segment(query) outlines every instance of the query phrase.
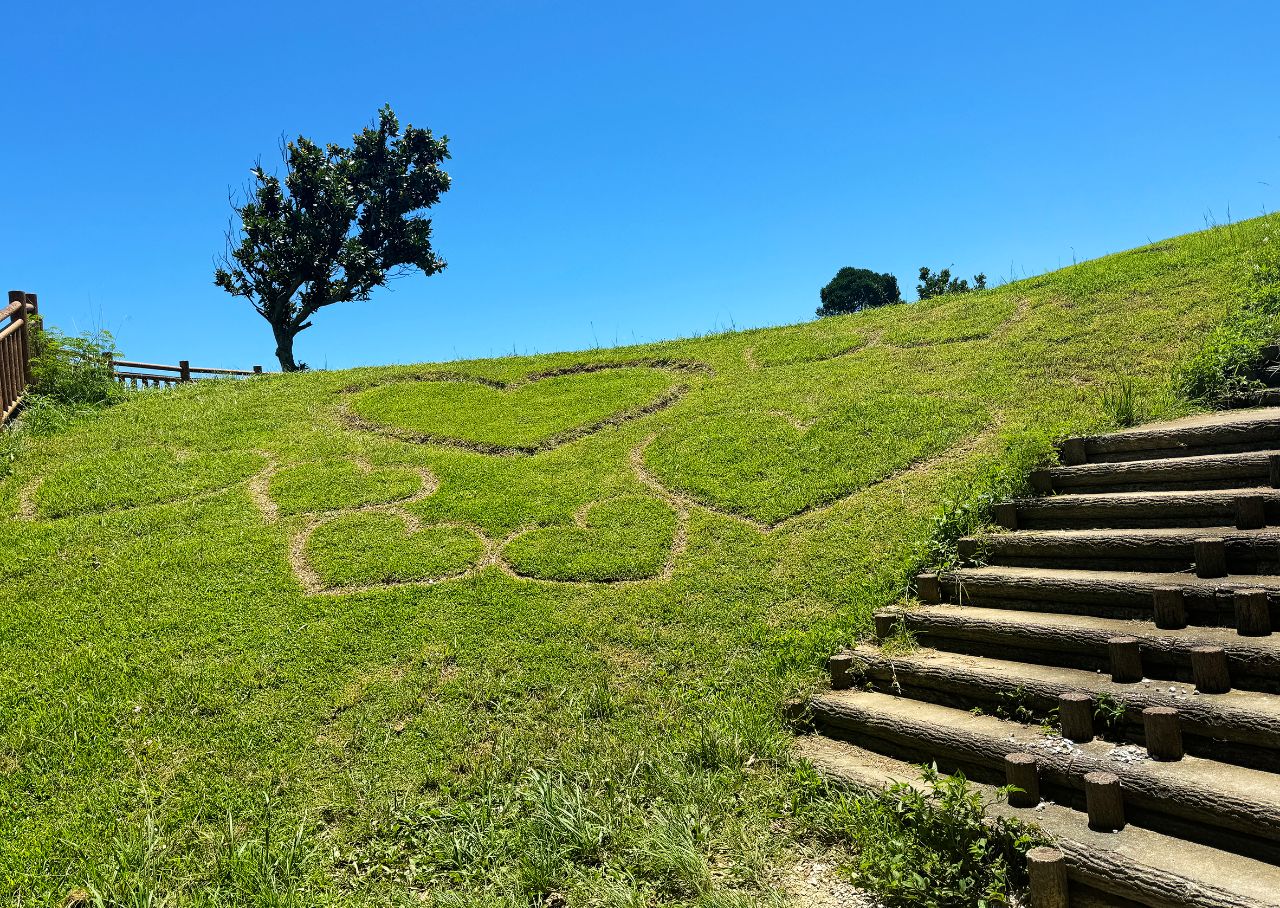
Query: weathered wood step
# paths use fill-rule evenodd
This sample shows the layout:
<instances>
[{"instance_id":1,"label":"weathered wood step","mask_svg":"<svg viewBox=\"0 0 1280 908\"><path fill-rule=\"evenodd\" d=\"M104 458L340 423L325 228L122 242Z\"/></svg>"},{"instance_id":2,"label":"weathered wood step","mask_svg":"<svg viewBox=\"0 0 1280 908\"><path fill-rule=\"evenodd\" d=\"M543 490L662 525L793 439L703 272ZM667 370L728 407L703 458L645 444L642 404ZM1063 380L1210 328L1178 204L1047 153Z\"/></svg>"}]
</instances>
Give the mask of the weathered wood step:
<instances>
[{"instance_id":1,"label":"weathered wood step","mask_svg":"<svg viewBox=\"0 0 1280 908\"><path fill-rule=\"evenodd\" d=\"M1064 692L1085 692L1097 698L1108 697L1126 710L1120 731L1126 741L1144 742L1142 711L1150 707L1170 707L1177 709L1188 752L1208 758L1270 770L1280 769L1280 699L1273 694L1239 689L1215 695L1198 694L1193 684L1164 681L1115 683L1107 673L922 649L906 655L887 656L876 647L862 646L846 654L851 663L844 681L858 684L869 681L875 688L959 709L982 708L989 713L1016 708L1025 709L1038 720L1048 719ZM1268 779L1280 798L1280 775Z\"/></svg>"},{"instance_id":2,"label":"weathered wood step","mask_svg":"<svg viewBox=\"0 0 1280 908\"><path fill-rule=\"evenodd\" d=\"M1149 829L1215 845L1255 859L1280 862L1280 789L1275 774L1188 756L1176 762L1128 761L1129 753L1102 741L1076 744L1012 722L906 698L849 689L815 695L810 702L817 724L830 735L852 738L858 745L899 757L935 759L942 771L964 770L971 778L998 783L1004 778L1004 756L1016 752L1031 753L1038 759L1042 793L1054 802L1083 806L1084 775L1094 772L1112 773L1120 779L1129 822Z\"/></svg>"},{"instance_id":3,"label":"weathered wood step","mask_svg":"<svg viewBox=\"0 0 1280 908\"><path fill-rule=\"evenodd\" d=\"M959 568L940 575L939 582L944 598L952 603L1029 611L1089 614L1101 617L1153 619L1155 590L1172 588L1181 591L1190 625L1235 627L1235 592L1259 588L1268 594L1271 625L1280 629L1280 575L1255 575L1200 578L1188 573L1117 572L1043 568L991 566Z\"/></svg>"},{"instance_id":4,"label":"weathered wood step","mask_svg":"<svg viewBox=\"0 0 1280 908\"><path fill-rule=\"evenodd\" d=\"M1097 493L1118 491L1157 490L1217 489L1272 486L1271 459L1280 455L1280 449L1230 454L1193 456L1108 463L1088 463L1072 466L1054 467L1032 473L1032 485L1040 492Z\"/></svg>"},{"instance_id":5,"label":"weathered wood step","mask_svg":"<svg viewBox=\"0 0 1280 908\"><path fill-rule=\"evenodd\" d=\"M1232 526L1200 528L1173 527L1066 530L1024 530L967 537L959 541L959 553L965 560L1000 565L1069 567L1105 570L1131 570L1174 572L1191 568L1195 560L1195 544L1198 539L1212 537L1224 539L1227 570L1233 574L1280 573L1280 529L1239 530Z\"/></svg>"},{"instance_id":6,"label":"weathered wood step","mask_svg":"<svg viewBox=\"0 0 1280 908\"><path fill-rule=\"evenodd\" d=\"M1267 526L1280 526L1280 491L1266 486L1224 490L1189 490L1067 494L1035 498L1018 499L996 514L1010 512L1017 515L1009 529L1082 529L1093 528L1194 527L1235 525L1242 498L1261 498Z\"/></svg>"},{"instance_id":7,"label":"weathered wood step","mask_svg":"<svg viewBox=\"0 0 1280 908\"><path fill-rule=\"evenodd\" d=\"M1226 399L1223 405L1228 408L1233 409L1268 407L1280 406L1280 389L1275 386L1251 391L1242 392ZM1270 381L1274 384L1277 379L1273 376Z\"/></svg>"},{"instance_id":8,"label":"weathered wood step","mask_svg":"<svg viewBox=\"0 0 1280 908\"><path fill-rule=\"evenodd\" d=\"M1109 893L1150 908L1274 908L1280 887L1280 868L1211 847L1177 839L1131 825L1118 832L1095 832L1089 829L1080 813L1062 805L1045 803L1034 809L1019 809L997 801L994 787L973 783L992 805L988 813L1035 823L1066 856L1073 908L1097 892ZM882 790L899 783L922 787L919 767L854 745L811 734L800 739L797 748L823 775L837 782L868 790Z\"/></svg>"},{"instance_id":9,"label":"weathered wood step","mask_svg":"<svg viewBox=\"0 0 1280 908\"><path fill-rule=\"evenodd\" d=\"M1234 687L1250 690L1280 691L1280 632L1266 637L1241 637L1233 628L1189 627L1178 630L1160 630L1149 621L1116 619L952 605L928 605L898 613L898 618L920 643L931 647L1095 671L1109 671L1108 640L1117 637L1135 637L1140 643L1144 672L1153 679L1191 682L1191 649L1201 646L1217 646L1223 648Z\"/></svg>"},{"instance_id":10,"label":"weathered wood step","mask_svg":"<svg viewBox=\"0 0 1280 908\"><path fill-rule=\"evenodd\" d=\"M1198 415L1107 434L1068 439L1060 446L1065 464L1112 462L1256 450L1280 446L1280 409L1264 407L1255 409L1235 410Z\"/></svg>"}]
</instances>

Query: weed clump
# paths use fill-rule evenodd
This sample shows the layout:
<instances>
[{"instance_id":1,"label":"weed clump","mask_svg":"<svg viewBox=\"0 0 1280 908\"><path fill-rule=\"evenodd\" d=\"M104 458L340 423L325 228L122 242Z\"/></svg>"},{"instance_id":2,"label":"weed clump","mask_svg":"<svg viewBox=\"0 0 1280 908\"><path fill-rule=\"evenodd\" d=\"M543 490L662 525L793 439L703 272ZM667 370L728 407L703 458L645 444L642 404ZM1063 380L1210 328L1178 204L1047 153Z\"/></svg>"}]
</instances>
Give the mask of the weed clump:
<instances>
[{"instance_id":1,"label":"weed clump","mask_svg":"<svg viewBox=\"0 0 1280 908\"><path fill-rule=\"evenodd\" d=\"M867 795L836 791L814 806L824 814L823 825L857 852L851 872L857 883L875 893L888 908L967 908L1009 905L1011 893L1024 883L1025 851L1039 843L1040 835L1017 821L988 815L989 807L1008 796L1009 787L999 789L995 799L985 797L960 774L942 775L934 765L923 767L923 784L898 783L881 793Z\"/></svg>"},{"instance_id":2,"label":"weed clump","mask_svg":"<svg viewBox=\"0 0 1280 908\"><path fill-rule=\"evenodd\" d=\"M24 435L38 436L55 434L79 419L93 414L123 399L127 392L114 378L109 360L114 343L110 334L102 330L81 335L67 335L54 329L44 329L39 315L34 315L31 325L32 360L31 365L33 381L24 399L19 419L0 430L0 480L8 475L23 446Z\"/></svg>"},{"instance_id":3,"label":"weed clump","mask_svg":"<svg viewBox=\"0 0 1280 908\"><path fill-rule=\"evenodd\" d=\"M1280 252L1269 231L1257 246L1251 281L1220 324L1209 331L1203 345L1181 368L1178 375L1179 389L1190 398L1214 406L1221 405L1234 396L1261 386L1261 371L1268 359L1267 348L1280 338Z\"/></svg>"}]
</instances>

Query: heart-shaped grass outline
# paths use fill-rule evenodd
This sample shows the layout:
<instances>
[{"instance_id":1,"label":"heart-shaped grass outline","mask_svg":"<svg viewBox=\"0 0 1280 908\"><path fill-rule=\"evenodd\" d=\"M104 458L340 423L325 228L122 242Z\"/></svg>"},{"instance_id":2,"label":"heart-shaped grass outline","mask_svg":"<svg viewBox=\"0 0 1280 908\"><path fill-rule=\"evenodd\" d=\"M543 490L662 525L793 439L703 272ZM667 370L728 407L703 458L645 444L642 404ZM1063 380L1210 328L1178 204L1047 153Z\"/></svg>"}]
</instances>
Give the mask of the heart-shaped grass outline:
<instances>
[{"instance_id":1,"label":"heart-shaped grass outline","mask_svg":"<svg viewBox=\"0 0 1280 908\"><path fill-rule=\"evenodd\" d=\"M265 467L260 467L257 471L226 483L193 492L188 489L179 495L127 504L108 504L100 507L51 515L41 513L37 497L42 486L50 479L50 475L37 475L19 488L17 498L16 511L12 516L17 521L53 521L84 518L88 516L126 513L153 507L159 507L206 499L223 493L240 485L253 483ZM179 448L173 451L176 462L182 462L196 456L209 457L220 455L251 454L261 459L269 466L272 456L265 452L251 449L239 449L206 452L202 454Z\"/></svg>"},{"instance_id":2,"label":"heart-shaped grass outline","mask_svg":"<svg viewBox=\"0 0 1280 908\"><path fill-rule=\"evenodd\" d=\"M302 531L295 535L291 545L290 559L295 574L307 594L342 595L378 589L408 586L426 586L470 576L495 562L497 548L496 544L477 528L466 524L446 521L425 525L411 512L392 506L379 506L331 512L322 518L311 520ZM375 514L398 518L403 522L407 537L427 530L443 528L463 530L476 538L482 547L479 557L462 569L438 576L332 585L327 584L312 564L307 553L307 545L315 532L328 524L348 516Z\"/></svg>"},{"instance_id":3,"label":"heart-shaped grass outline","mask_svg":"<svg viewBox=\"0 0 1280 908\"><path fill-rule=\"evenodd\" d=\"M273 467L263 482L264 494L270 498L271 510L277 515L290 517L385 508L389 506L404 505L422 500L435 492L439 484L437 478L426 468L414 465L392 465L375 466L363 457L356 456L347 458L338 457L299 462L283 467ZM371 476L376 472L400 471L416 474L419 480L419 488L407 495L384 500L376 500L355 504L314 508L295 511L285 511L271 492L271 484L283 473L309 466L321 466L327 463L350 463L360 476Z\"/></svg>"},{"instance_id":4,"label":"heart-shaped grass outline","mask_svg":"<svg viewBox=\"0 0 1280 908\"><path fill-rule=\"evenodd\" d=\"M528 445L504 445L460 439L449 436L423 433L375 422L353 413L347 403L342 406L339 414L349 427L416 444L442 445L486 455L531 455L551 450L592 434L612 425L619 425L670 407L689 391L689 385L681 383L676 385L644 406L616 412L605 418L558 433L536 444ZM510 392L545 379L566 375L581 374L628 368L646 368L666 372L712 374L711 368L704 363L690 360L633 360L607 363L586 363L531 373L520 380L505 382L459 372L438 371L405 376L397 379L344 389L343 393L352 394L391 384L414 382L451 382L480 384L502 392Z\"/></svg>"},{"instance_id":5,"label":"heart-shaped grass outline","mask_svg":"<svg viewBox=\"0 0 1280 908\"><path fill-rule=\"evenodd\" d=\"M769 521L727 508L720 502L708 500L677 484L670 484L645 462L645 457L649 449L664 433L658 432L648 437L631 454L632 469L640 481L676 507L689 508L694 507L732 519L766 534L805 516L825 510L862 492L903 475L927 467L936 462L964 455L983 441L1003 420L999 412L987 414L987 421L966 439L962 438L926 457L915 458L854 489L813 501L798 509ZM817 420L800 421L793 414L779 410L767 410L766 414L789 424L797 433L805 434Z\"/></svg>"},{"instance_id":6,"label":"heart-shaped grass outline","mask_svg":"<svg viewBox=\"0 0 1280 908\"><path fill-rule=\"evenodd\" d=\"M516 532L503 541L501 555L501 566L509 576L535 582L574 585L607 585L618 586L669 580L674 572L676 560L687 547L688 521L688 510L665 495L652 496L641 493L625 493L588 502L578 508L573 515L573 523L568 526L543 526L527 527ZM645 498L660 502L671 509L674 520L673 533L663 565L656 574L643 577L589 580L568 578L552 578L520 573L506 555L507 547L522 537L532 533L558 529L585 530L600 529L590 526L590 516L599 508L623 498Z\"/></svg>"}]
</instances>

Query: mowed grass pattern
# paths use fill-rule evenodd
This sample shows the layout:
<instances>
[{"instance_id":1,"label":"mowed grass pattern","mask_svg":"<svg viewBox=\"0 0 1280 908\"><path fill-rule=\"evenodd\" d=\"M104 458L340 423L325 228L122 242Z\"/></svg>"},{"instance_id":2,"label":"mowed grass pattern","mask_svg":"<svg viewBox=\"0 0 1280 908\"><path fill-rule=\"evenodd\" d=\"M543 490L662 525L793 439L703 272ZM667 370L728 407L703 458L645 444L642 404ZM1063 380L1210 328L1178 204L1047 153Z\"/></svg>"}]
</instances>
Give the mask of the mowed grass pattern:
<instances>
[{"instance_id":1,"label":"mowed grass pattern","mask_svg":"<svg viewBox=\"0 0 1280 908\"><path fill-rule=\"evenodd\" d=\"M575 429L622 417L656 403L675 383L671 375L659 370L640 368L616 368L536 378L505 389L475 382L442 379L390 384L357 394L351 406L354 412L372 422L442 440L514 448L531 448L546 444Z\"/></svg>"},{"instance_id":2,"label":"mowed grass pattern","mask_svg":"<svg viewBox=\"0 0 1280 908\"><path fill-rule=\"evenodd\" d=\"M967 500L994 471L1023 468L1062 434L1108 428L1102 392L1125 376L1149 418L1186 410L1170 393L1169 373L1247 285L1266 220L1180 238L977 294L800 325L613 350L456 363L447 369L514 389L424 380L421 366L204 383L142 395L56 436L32 440L0 493L0 901L55 906L81 888L108 905L748 906L780 904L782 870L823 838L820 784L792 755L780 705L820 680L824 656L868 631L871 611L896 599L950 502ZM456 445L417 443L350 422L350 406L368 421L463 441L532 446L589 424L596 430L535 454L485 454ZM688 389L670 405L630 420L609 417L645 407L678 385ZM625 367L522 384L531 375L603 363ZM299 564L345 592L309 591Z\"/></svg>"}]
</instances>

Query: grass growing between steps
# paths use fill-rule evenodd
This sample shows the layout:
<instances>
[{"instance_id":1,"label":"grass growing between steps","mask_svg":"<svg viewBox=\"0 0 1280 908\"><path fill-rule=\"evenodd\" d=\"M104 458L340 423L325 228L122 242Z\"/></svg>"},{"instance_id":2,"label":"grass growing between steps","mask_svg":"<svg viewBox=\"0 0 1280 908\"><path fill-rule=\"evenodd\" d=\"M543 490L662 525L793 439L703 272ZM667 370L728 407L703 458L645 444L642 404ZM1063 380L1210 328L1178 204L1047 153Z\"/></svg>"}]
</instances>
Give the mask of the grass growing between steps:
<instances>
[{"instance_id":1,"label":"grass growing between steps","mask_svg":"<svg viewBox=\"0 0 1280 908\"><path fill-rule=\"evenodd\" d=\"M793 756L781 704L819 681L824 656L869 630L871 612L902 596L910 569L966 523L1063 434L1109 428L1102 392L1122 376L1149 417L1180 414L1171 375L1251 285L1253 257L1272 224L1256 221L1160 243L1005 287L795 326L612 350L456 363L446 371L395 367L211 382L137 396L55 435L31 438L0 490L0 897L24 905L60 905L74 889L106 905L748 906L782 904L781 871L814 842L812 776Z\"/></svg>"}]
</instances>

